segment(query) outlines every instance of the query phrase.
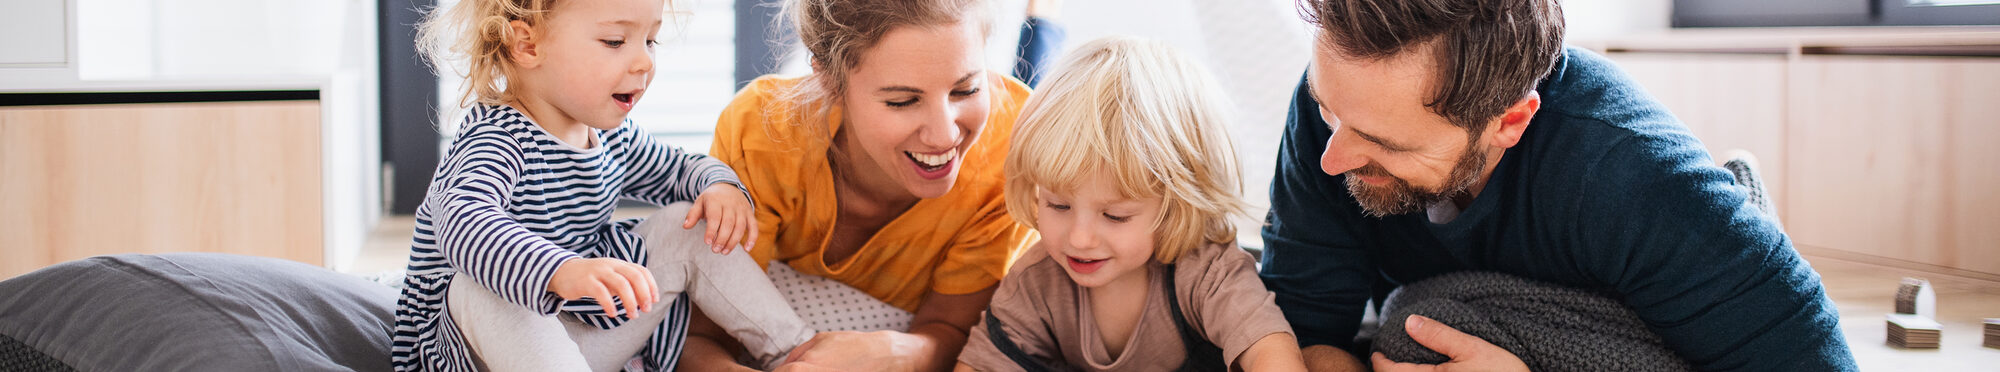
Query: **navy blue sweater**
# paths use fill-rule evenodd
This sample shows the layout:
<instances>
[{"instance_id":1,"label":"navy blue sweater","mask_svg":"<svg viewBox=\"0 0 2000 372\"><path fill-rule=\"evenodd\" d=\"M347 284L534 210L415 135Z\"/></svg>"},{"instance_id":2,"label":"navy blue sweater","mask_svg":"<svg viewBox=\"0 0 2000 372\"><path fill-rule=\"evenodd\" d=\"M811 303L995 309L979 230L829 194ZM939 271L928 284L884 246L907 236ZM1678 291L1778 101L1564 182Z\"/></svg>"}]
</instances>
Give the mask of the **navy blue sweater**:
<instances>
[{"instance_id":1,"label":"navy blue sweater","mask_svg":"<svg viewBox=\"0 0 2000 372\"><path fill-rule=\"evenodd\" d=\"M1449 224L1432 224L1422 212L1374 218L1364 216L1340 177L1323 173L1318 160L1331 133L1303 82L1297 87L1271 190L1271 212L1262 234L1266 244L1262 277L1304 345L1350 346L1373 288L1385 288L1463 269L1493 271L1600 292L1633 308L1675 352L1701 370L1780 371L1841 371L1857 369L1838 325L1838 316L1817 275L1795 251L1777 221L1746 202L1747 190L1733 185L1731 175L1711 162L1703 147L1678 120L1601 55L1570 47L1537 89L1544 101L1519 143L1504 154L1482 192Z\"/></svg>"}]
</instances>

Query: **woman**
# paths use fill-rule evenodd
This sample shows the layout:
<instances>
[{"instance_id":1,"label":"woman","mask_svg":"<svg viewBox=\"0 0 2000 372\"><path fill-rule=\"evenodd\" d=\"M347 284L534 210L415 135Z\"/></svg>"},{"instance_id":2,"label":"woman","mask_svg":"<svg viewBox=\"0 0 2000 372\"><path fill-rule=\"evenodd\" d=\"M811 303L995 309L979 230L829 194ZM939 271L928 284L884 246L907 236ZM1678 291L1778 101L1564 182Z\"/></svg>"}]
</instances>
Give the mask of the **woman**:
<instances>
[{"instance_id":1,"label":"woman","mask_svg":"<svg viewBox=\"0 0 2000 372\"><path fill-rule=\"evenodd\" d=\"M991 27L991 3L978 0L790 0L786 4L810 57L814 73L798 78L763 77L749 84L722 114L711 154L736 168L758 204L759 238L748 248L757 262L779 261L800 272L837 280L914 315L909 331L823 332L792 354L796 365L875 371L949 369L1011 259L1032 233L1008 217L1002 196L1001 168L1012 125L1030 89L1023 83L987 69L982 56ZM741 370L729 352L731 340L710 327L705 314L698 314L683 354L685 369Z\"/></svg>"}]
</instances>

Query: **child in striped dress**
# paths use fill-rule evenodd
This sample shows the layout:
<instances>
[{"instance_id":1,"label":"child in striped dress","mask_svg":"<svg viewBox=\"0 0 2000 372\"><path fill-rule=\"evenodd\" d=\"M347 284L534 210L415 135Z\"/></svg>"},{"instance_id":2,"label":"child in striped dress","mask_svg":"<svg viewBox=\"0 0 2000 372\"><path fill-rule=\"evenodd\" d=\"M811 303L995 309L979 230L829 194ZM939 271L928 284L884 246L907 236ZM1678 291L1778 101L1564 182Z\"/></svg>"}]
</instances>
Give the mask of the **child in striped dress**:
<instances>
[{"instance_id":1,"label":"child in striped dress","mask_svg":"<svg viewBox=\"0 0 2000 372\"><path fill-rule=\"evenodd\" d=\"M398 303L393 338L393 363L397 371L523 370L528 371L617 370L638 356L649 370L673 370L684 336L690 301L736 338L761 365L770 366L813 335L746 253L757 234L751 201L732 169L720 161L659 143L625 118L653 78L652 50L665 13L665 0L621 0L558 2L547 0L462 0L450 8L437 10L423 26L420 39L433 61L460 60L469 87L462 102L472 106L419 207L405 289ZM609 220L619 198L641 200L666 207L645 220Z\"/></svg>"}]
</instances>

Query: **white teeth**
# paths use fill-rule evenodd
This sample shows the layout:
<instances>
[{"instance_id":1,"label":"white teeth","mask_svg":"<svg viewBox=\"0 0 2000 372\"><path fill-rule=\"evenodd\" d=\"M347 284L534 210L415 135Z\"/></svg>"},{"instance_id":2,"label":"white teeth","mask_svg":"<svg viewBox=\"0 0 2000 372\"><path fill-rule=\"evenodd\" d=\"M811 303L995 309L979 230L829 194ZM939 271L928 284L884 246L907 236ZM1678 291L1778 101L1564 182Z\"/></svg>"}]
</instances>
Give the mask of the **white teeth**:
<instances>
[{"instance_id":1,"label":"white teeth","mask_svg":"<svg viewBox=\"0 0 2000 372\"><path fill-rule=\"evenodd\" d=\"M942 154L930 155L932 154L923 154L906 151L906 155L917 161L923 165L929 167L940 167L947 164L958 156L958 151L956 148Z\"/></svg>"}]
</instances>

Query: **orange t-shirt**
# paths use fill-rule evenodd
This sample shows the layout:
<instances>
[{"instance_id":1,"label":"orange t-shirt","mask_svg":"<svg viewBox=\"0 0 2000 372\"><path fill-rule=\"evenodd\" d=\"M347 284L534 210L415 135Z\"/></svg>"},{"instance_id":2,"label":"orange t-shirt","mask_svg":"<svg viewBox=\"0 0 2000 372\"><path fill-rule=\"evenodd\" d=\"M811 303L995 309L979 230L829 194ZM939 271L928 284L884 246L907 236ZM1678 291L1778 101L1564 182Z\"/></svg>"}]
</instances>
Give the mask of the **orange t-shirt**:
<instances>
[{"instance_id":1,"label":"orange t-shirt","mask_svg":"<svg viewBox=\"0 0 2000 372\"><path fill-rule=\"evenodd\" d=\"M901 309L914 312L928 291L950 294L966 294L994 287L1006 272L1012 257L1031 239L1032 230L1015 222L1008 214L1004 199L1003 164L1014 123L1031 90L1019 81L994 72L989 118L980 138L964 152L954 187L942 197L923 199L883 227L844 262L827 265L823 255L839 211L827 153L830 135L838 130L840 113L836 109L822 128L781 121L775 114L795 107L777 96L800 82L800 78L762 77L747 85L723 111L717 125L711 155L732 166L756 202L759 238L750 254L761 266L778 259L802 273L826 277L845 283Z\"/></svg>"}]
</instances>

